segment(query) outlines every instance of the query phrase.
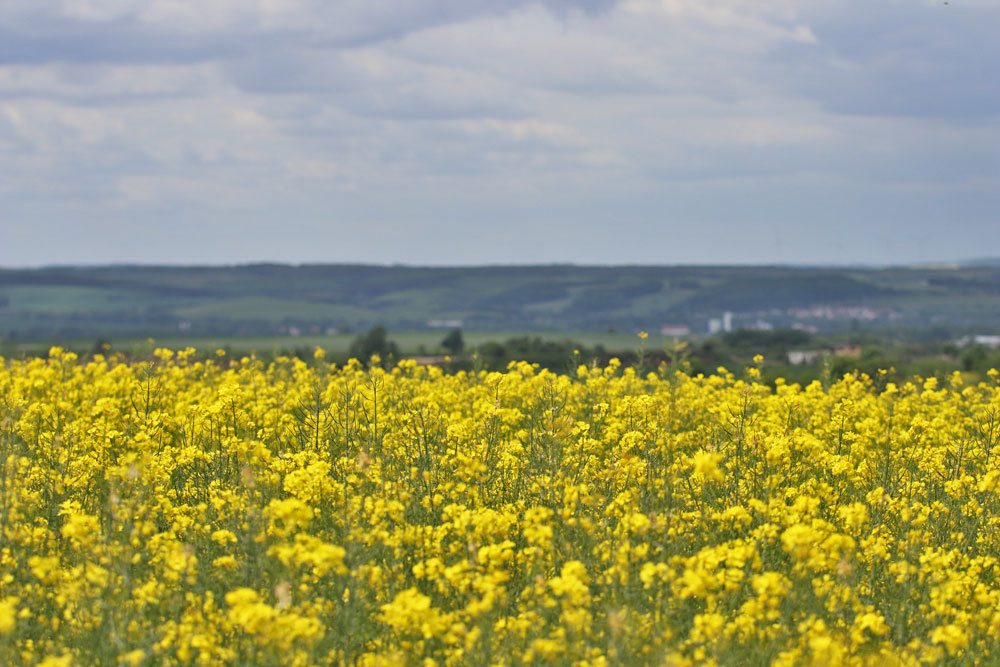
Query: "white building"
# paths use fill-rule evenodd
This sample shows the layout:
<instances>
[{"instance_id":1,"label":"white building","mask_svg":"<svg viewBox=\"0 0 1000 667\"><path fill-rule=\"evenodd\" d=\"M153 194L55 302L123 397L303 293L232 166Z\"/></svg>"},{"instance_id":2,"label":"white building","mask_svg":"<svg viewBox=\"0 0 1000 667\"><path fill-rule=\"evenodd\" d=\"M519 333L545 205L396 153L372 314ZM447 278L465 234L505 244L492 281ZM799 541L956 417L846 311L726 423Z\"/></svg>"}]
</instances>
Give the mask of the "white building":
<instances>
[{"instance_id":1,"label":"white building","mask_svg":"<svg viewBox=\"0 0 1000 667\"><path fill-rule=\"evenodd\" d=\"M788 360L790 364L795 365L811 364L816 362L823 358L825 352L821 350L789 350L787 354Z\"/></svg>"}]
</instances>

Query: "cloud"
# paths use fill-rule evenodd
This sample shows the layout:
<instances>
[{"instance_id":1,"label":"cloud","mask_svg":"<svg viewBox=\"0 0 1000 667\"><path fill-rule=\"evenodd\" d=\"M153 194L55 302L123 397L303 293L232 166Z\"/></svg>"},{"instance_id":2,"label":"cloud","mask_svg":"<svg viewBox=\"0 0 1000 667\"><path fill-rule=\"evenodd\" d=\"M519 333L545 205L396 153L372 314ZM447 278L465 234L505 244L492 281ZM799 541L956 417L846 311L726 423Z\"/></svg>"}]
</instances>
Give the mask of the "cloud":
<instances>
[{"instance_id":1,"label":"cloud","mask_svg":"<svg viewBox=\"0 0 1000 667\"><path fill-rule=\"evenodd\" d=\"M405 3L365 0L340 0L334 4L323 0L211 0L205 3L188 0L42 0L7 0L0 9L0 62L15 63L78 62L128 62L135 63L202 62L243 56L283 44L311 48L349 48L385 42L431 26L463 21L472 17L506 12L522 4L522 0L417 0ZM615 4L601 0L567 3L553 1L544 6L560 14L600 12Z\"/></svg>"},{"instance_id":2,"label":"cloud","mask_svg":"<svg viewBox=\"0 0 1000 667\"><path fill-rule=\"evenodd\" d=\"M661 261L738 259L743 252L773 260L828 261L847 251L910 260L948 248L978 250L979 242L950 239L949 215L982 239L993 233L1000 188L999 92L990 75L1000 51L990 33L1000 11L992 2L919 3L889 0L872 2L636 0L580 2L509 0L417 0L408 3L304 0L48 0L8 0L0 5L0 160L11 166L0 185L0 232L19 228L0 249L0 264L70 260L79 252L108 260L167 261L190 246L134 241L135 230L178 229L201 238L200 258L341 260L448 261L438 239L451 238L466 262L531 260L652 261L663 247ZM34 243L31 230L60 240L59 225L72 225L74 244ZM83 243L88 232L99 238L124 234L121 244ZM854 243L873 228L892 243ZM622 232L644 240L638 244L615 243ZM281 234L313 238L307 248ZM919 230L908 247L903 230Z\"/></svg>"},{"instance_id":3,"label":"cloud","mask_svg":"<svg viewBox=\"0 0 1000 667\"><path fill-rule=\"evenodd\" d=\"M995 63L1000 61L1000 42L996 38L995 26L1000 25L1000 6L995 3L905 3L884 0L866 4L863 11L831 11L830 7L808 7L802 18L809 22L818 42L811 45L785 44L772 53L771 64L785 71L791 89L817 101L835 113L904 116L953 117L994 117L1000 113L1000 87L995 86Z\"/></svg>"}]
</instances>

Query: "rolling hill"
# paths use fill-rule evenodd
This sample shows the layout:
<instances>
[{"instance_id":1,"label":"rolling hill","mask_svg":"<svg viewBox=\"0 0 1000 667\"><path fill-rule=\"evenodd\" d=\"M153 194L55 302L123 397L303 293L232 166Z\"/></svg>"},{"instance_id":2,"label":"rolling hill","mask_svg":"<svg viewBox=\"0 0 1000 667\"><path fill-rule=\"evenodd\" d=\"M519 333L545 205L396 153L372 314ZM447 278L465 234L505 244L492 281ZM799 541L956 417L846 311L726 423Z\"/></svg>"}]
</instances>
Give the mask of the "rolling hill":
<instances>
[{"instance_id":1,"label":"rolling hill","mask_svg":"<svg viewBox=\"0 0 1000 667\"><path fill-rule=\"evenodd\" d=\"M827 332L862 327L892 332L936 331L944 336L1000 330L1000 267L986 263L952 268L822 268L718 266L497 266L442 268L359 265L116 266L0 270L0 337L9 341L97 337L205 335L226 336L357 331L379 322L396 331L458 326L471 331L559 331L658 330L663 325L686 326L695 334L720 325L727 310L733 327L796 327Z\"/></svg>"}]
</instances>

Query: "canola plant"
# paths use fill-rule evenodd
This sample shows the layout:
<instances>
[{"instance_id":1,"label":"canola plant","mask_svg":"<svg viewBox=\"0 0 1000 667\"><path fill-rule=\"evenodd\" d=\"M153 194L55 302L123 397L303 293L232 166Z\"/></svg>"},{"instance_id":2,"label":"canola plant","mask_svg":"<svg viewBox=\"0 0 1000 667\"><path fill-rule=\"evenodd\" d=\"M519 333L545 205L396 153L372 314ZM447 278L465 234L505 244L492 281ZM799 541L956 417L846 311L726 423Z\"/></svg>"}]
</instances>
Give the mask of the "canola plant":
<instances>
[{"instance_id":1,"label":"canola plant","mask_svg":"<svg viewBox=\"0 0 1000 667\"><path fill-rule=\"evenodd\" d=\"M14 665L608 664L996 664L1000 659L1000 392L995 370L981 382L922 380L894 384L885 376L848 375L834 382L763 385L758 367L704 377L666 368L644 374L616 363L558 375L521 362L502 373L444 371L404 361L389 370L315 360L196 359L193 350L161 350L147 363L98 356L86 361L55 347L47 358L0 363L0 663Z\"/></svg>"}]
</instances>

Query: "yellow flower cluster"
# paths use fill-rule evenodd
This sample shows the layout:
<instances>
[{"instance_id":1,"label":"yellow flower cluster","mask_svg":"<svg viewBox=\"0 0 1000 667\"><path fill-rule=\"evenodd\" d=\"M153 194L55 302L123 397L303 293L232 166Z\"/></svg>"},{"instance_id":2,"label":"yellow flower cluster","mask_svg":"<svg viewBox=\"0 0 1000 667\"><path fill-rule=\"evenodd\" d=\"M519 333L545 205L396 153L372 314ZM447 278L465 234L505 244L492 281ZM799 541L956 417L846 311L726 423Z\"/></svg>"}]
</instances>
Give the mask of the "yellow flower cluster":
<instances>
[{"instance_id":1,"label":"yellow flower cluster","mask_svg":"<svg viewBox=\"0 0 1000 667\"><path fill-rule=\"evenodd\" d=\"M86 361L55 347L47 358L0 363L0 664L88 665L391 664L842 664L846 665L993 664L1000 660L1000 391L996 373L976 385L917 378L902 385L854 374L832 383L764 385L756 366L737 375L692 376L663 367L645 375L615 362L559 375L519 362L503 373L443 371L405 361L390 370L312 360L198 359L192 350L158 350L150 363L99 357Z\"/></svg>"}]
</instances>

